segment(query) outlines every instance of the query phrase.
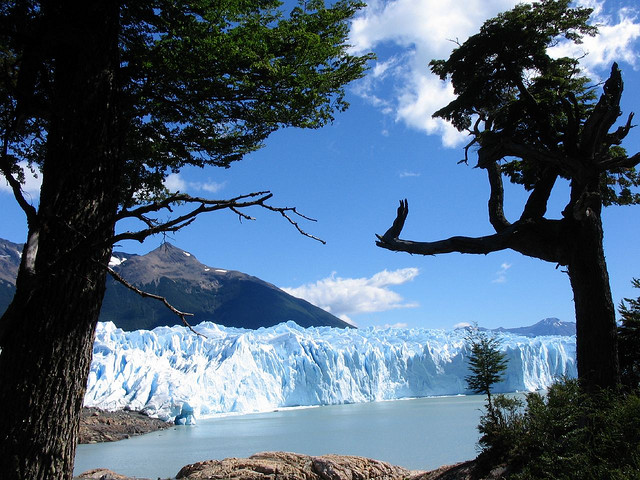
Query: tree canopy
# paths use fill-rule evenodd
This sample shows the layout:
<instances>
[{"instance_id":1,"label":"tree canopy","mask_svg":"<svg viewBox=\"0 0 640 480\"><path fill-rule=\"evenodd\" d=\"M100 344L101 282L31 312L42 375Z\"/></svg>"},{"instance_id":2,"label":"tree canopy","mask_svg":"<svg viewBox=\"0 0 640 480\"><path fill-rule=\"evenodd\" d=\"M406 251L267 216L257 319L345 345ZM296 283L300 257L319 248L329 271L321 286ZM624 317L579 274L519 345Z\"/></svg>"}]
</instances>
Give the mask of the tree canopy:
<instances>
[{"instance_id":1,"label":"tree canopy","mask_svg":"<svg viewBox=\"0 0 640 480\"><path fill-rule=\"evenodd\" d=\"M119 146L126 161L121 173L120 204L122 209L167 196L162 182L168 173L176 172L185 165L226 167L260 147L271 133L282 127L318 128L333 120L334 112L346 109L344 86L350 81L363 75L369 55L355 56L347 53L348 19L364 4L351 0L341 0L328 9L321 0L301 2L286 17L279 0L210 2L205 0L183 1L136 1L122 2L118 38L119 66L114 78L120 92L115 100L121 137ZM44 163L50 115L56 99L53 94L55 61L52 43L72 41L55 21L55 8L35 1L3 2L0 12L0 34L2 70L0 112L3 147L1 171L19 196L21 175L20 161L40 169Z\"/></svg>"}]
</instances>

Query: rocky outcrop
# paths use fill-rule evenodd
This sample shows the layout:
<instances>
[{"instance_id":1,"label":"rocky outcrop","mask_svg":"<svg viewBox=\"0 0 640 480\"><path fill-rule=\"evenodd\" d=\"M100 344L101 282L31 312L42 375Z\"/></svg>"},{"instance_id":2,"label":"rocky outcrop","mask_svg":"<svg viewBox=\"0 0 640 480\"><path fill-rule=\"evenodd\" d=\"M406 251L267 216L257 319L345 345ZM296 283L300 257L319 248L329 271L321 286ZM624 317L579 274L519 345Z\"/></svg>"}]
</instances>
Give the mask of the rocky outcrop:
<instances>
[{"instance_id":1,"label":"rocky outcrop","mask_svg":"<svg viewBox=\"0 0 640 480\"><path fill-rule=\"evenodd\" d=\"M134 480L130 477L118 474L110 470L102 468L98 468L87 471L83 473L79 476L74 478L73 480ZM134 479L136 480L150 480L148 479L141 479Z\"/></svg>"},{"instance_id":2,"label":"rocky outcrop","mask_svg":"<svg viewBox=\"0 0 640 480\"><path fill-rule=\"evenodd\" d=\"M222 460L211 460L197 463L183 467L175 478L192 480L201 479L258 480L364 480L370 479L385 480L398 480L407 478L413 473L409 470L380 461L354 456L335 455L313 456L282 452L262 452L247 458L229 458Z\"/></svg>"},{"instance_id":3,"label":"rocky outcrop","mask_svg":"<svg viewBox=\"0 0 640 480\"><path fill-rule=\"evenodd\" d=\"M195 463L182 468L176 478L188 480L326 480L502 480L506 470L504 466L484 473L479 472L477 462L470 461L448 466L444 466L432 471L412 471L380 461L356 456L334 455L312 456L283 452L262 452L247 458L229 458L222 460L212 460ZM118 480L144 480L123 476L106 469L95 469L82 474L75 479Z\"/></svg>"},{"instance_id":4,"label":"rocky outcrop","mask_svg":"<svg viewBox=\"0 0 640 480\"><path fill-rule=\"evenodd\" d=\"M131 436L140 435L171 427L171 424L158 419L151 418L139 412L130 411L124 410L112 412L105 411L94 408L84 408L82 412L79 436L79 443L94 443L116 441L131 437Z\"/></svg>"}]
</instances>

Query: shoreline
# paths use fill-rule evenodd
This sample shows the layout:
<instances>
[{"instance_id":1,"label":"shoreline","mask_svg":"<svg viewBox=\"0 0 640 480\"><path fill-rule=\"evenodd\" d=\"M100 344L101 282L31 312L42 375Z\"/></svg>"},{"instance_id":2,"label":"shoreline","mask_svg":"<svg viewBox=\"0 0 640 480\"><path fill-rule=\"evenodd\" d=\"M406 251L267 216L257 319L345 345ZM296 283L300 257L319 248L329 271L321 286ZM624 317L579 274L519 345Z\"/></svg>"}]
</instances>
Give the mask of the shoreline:
<instances>
[{"instance_id":1,"label":"shoreline","mask_svg":"<svg viewBox=\"0 0 640 480\"><path fill-rule=\"evenodd\" d=\"M141 412L128 410L119 410L111 412L92 407L82 407L78 444L87 444L118 441L132 437L170 428L174 424L150 417Z\"/></svg>"}]
</instances>

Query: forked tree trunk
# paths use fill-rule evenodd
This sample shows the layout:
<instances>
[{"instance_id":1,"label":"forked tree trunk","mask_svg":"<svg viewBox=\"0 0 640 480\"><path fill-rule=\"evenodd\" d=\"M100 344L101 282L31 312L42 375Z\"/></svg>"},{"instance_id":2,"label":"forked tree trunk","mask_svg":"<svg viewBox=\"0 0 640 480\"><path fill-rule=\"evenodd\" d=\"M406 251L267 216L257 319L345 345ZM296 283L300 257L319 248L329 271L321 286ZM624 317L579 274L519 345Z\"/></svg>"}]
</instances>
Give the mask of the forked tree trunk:
<instances>
[{"instance_id":1,"label":"forked tree trunk","mask_svg":"<svg viewBox=\"0 0 640 480\"><path fill-rule=\"evenodd\" d=\"M576 222L572 238L571 253L568 270L574 297L577 334L577 362L578 376L584 389L591 392L600 388L614 387L619 384L619 371L617 349L617 336L616 313L612 297L603 246L603 232L599 206L593 209L585 209L583 216Z\"/></svg>"},{"instance_id":2,"label":"forked tree trunk","mask_svg":"<svg viewBox=\"0 0 640 480\"><path fill-rule=\"evenodd\" d=\"M119 151L114 96L116 88L113 75L117 68L118 2L52 2L42 4L43 20L48 26L43 44L54 65L54 98L47 139L47 149L43 172L43 184L37 216L30 219L28 240L24 250L13 301L0 321L0 410L4 413L0 435L0 478L6 480L71 479L80 415L91 358L93 338L104 292L106 271L118 202Z\"/></svg>"}]
</instances>

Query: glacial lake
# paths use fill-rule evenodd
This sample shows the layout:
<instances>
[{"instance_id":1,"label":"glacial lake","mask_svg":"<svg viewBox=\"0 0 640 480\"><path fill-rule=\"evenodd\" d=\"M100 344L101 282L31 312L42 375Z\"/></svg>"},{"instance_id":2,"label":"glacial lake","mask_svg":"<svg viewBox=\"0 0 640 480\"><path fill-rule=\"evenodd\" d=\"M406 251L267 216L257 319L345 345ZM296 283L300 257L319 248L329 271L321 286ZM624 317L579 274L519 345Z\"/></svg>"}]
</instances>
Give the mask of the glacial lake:
<instances>
[{"instance_id":1,"label":"glacial lake","mask_svg":"<svg viewBox=\"0 0 640 480\"><path fill-rule=\"evenodd\" d=\"M199 420L197 425L177 427L117 442L78 446L75 464L75 475L93 468L105 467L124 475L155 479L175 476L182 466L204 460L231 457L246 457L262 451L287 451L312 455L335 453L368 457L413 469L428 470L444 465L471 459L476 456L477 428L484 401L483 396L457 396L413 399L280 410L274 412L221 417Z\"/></svg>"}]
</instances>

